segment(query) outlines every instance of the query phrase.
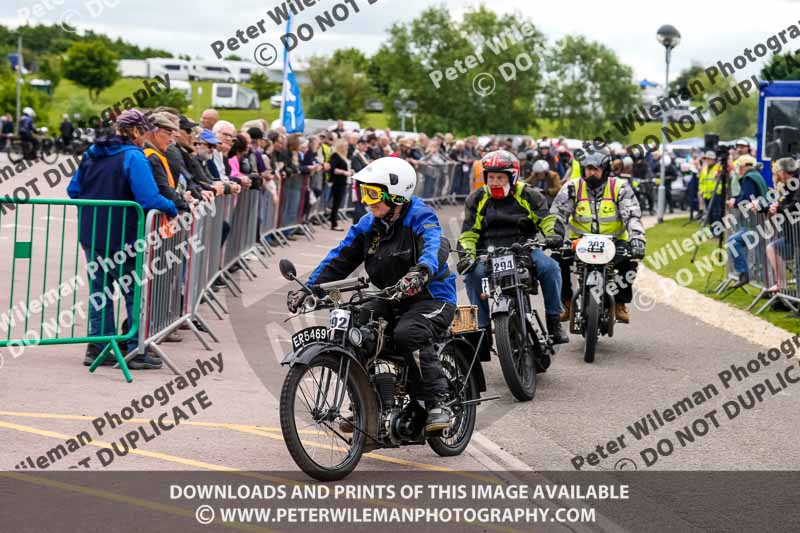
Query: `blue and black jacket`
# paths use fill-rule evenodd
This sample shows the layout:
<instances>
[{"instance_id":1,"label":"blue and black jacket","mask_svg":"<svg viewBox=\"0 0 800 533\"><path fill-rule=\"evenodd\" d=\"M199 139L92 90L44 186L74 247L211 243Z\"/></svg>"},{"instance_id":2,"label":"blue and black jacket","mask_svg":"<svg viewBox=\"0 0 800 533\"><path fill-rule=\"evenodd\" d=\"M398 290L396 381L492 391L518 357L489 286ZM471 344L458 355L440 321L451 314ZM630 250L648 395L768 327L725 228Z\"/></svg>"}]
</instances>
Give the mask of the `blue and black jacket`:
<instances>
[{"instance_id":1,"label":"blue and black jacket","mask_svg":"<svg viewBox=\"0 0 800 533\"><path fill-rule=\"evenodd\" d=\"M444 236L435 212L419 198L413 196L395 223L388 224L368 213L355 224L337 247L331 251L309 277L308 284L316 284L345 279L363 263L371 282L380 289L394 285L413 267L417 266L427 269L430 279L424 291L410 300L436 299L456 305L456 291L455 274L450 272L447 263L451 246Z\"/></svg>"},{"instance_id":2,"label":"blue and black jacket","mask_svg":"<svg viewBox=\"0 0 800 533\"><path fill-rule=\"evenodd\" d=\"M67 189L70 198L77 199L129 200L139 203L144 210L156 209L174 217L177 213L175 203L159 194L152 172L151 166L142 149L117 135L102 139L87 150ZM80 241L83 246L100 251L106 250L106 239L109 226L108 217L109 208L97 208L96 221L93 208L85 207L80 210ZM137 237L137 216L133 208L126 208L123 227L123 209L112 207L108 251L120 250L127 243L134 243ZM95 225L94 240L92 229L93 221Z\"/></svg>"}]
</instances>

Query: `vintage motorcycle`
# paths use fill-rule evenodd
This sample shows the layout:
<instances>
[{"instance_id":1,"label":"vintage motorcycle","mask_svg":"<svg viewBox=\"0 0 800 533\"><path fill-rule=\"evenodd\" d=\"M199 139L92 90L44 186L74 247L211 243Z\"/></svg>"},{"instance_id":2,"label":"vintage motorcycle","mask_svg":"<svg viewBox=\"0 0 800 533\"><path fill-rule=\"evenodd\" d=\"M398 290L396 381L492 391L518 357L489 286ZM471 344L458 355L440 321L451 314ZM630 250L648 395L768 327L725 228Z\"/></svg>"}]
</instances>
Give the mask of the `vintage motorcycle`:
<instances>
[{"instance_id":1,"label":"vintage motorcycle","mask_svg":"<svg viewBox=\"0 0 800 533\"><path fill-rule=\"evenodd\" d=\"M573 296L571 304L572 310L569 323L570 333L580 334L585 338L584 361L591 364L594 360L598 337L603 334L613 338L615 321L615 297L608 289L609 282L613 281L617 273L615 265L618 261L631 258L630 249L621 242L617 245L611 235L586 234L570 243L562 251L563 257L567 259L574 256L574 269L578 282L578 287Z\"/></svg>"},{"instance_id":2,"label":"vintage motorcycle","mask_svg":"<svg viewBox=\"0 0 800 533\"><path fill-rule=\"evenodd\" d=\"M482 278L483 297L491 299L492 303L490 311L498 357L504 378L514 397L521 401L530 401L535 395L537 382L536 373L546 371L557 348L546 333L538 312L531 304L531 296L538 294L538 284L535 265L531 257L531 250L544 246L540 242L529 240L523 244L515 243L508 247L488 247L483 254L479 254L473 264L465 268L461 273L467 273L480 264L485 269L486 277Z\"/></svg>"},{"instance_id":3,"label":"vintage motorcycle","mask_svg":"<svg viewBox=\"0 0 800 533\"><path fill-rule=\"evenodd\" d=\"M449 407L453 414L449 428L433 434L424 434L427 412L413 396L418 369L409 366L405 356L396 352L386 321L362 306L375 299L396 301L402 296L395 287L372 291L366 278L352 278L308 287L297 278L295 268L289 260L281 259L280 270L285 279L298 282L308 294L296 316L329 309L329 325L305 328L291 336L292 350L281 363L289 367L280 396L280 423L287 447L296 464L308 475L320 481L341 480L356 467L363 453L374 449L427 444L440 456L460 455L469 444L475 425L477 404L494 398L481 398L479 394L487 389L477 351L464 334L478 331L474 307L460 308L449 333L434 342L449 384ZM471 315L472 326L465 327L464 315ZM344 293L353 293L347 302L343 297Z\"/></svg>"}]
</instances>

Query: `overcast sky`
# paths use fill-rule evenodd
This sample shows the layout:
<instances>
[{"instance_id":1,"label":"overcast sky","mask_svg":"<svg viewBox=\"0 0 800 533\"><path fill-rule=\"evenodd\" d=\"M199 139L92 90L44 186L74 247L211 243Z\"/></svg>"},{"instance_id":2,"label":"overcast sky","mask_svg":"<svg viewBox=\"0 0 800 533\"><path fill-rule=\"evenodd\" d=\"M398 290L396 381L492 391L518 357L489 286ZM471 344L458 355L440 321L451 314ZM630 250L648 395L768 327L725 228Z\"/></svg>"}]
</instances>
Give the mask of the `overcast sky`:
<instances>
[{"instance_id":1,"label":"overcast sky","mask_svg":"<svg viewBox=\"0 0 800 533\"><path fill-rule=\"evenodd\" d=\"M530 0L498 0L486 3L498 12L520 12L533 21L551 42L566 35L583 34L612 48L624 62L634 68L636 79L646 78L660 82L664 76L663 47L656 41L655 32L662 23L674 24L682 33L681 45L672 53L675 73L695 62L707 66L723 59L730 61L746 47L751 47L800 19L800 2L796 0L764 0L740 4L723 1L673 0L669 2L570 0L562 2L534 2ZM212 58L210 42L225 39L265 18L266 37L242 46L236 53L251 59L256 43L264 41L279 45L278 36L284 32L267 15L267 10L283 2L247 0L196 0L190 1L134 0L102 0L3 0L0 22L13 27L23 23L22 10L28 10L28 21L48 23L67 20L80 29L88 28L144 46L151 46L182 54ZM426 7L444 3L456 18L474 2L454 0L378 0L370 6L366 0L352 0L361 10L325 33L318 32L310 42L300 44L293 54L299 59L317 53L327 53L337 48L356 47L369 54L375 51L386 38L386 30L393 22L413 20ZM336 5L341 0L318 0L318 4L296 16L295 25L307 21ZM669 6L664 16L658 14L662 5ZM758 72L758 65L749 69L750 74ZM792 50L800 48L799 38L794 44Z\"/></svg>"}]
</instances>

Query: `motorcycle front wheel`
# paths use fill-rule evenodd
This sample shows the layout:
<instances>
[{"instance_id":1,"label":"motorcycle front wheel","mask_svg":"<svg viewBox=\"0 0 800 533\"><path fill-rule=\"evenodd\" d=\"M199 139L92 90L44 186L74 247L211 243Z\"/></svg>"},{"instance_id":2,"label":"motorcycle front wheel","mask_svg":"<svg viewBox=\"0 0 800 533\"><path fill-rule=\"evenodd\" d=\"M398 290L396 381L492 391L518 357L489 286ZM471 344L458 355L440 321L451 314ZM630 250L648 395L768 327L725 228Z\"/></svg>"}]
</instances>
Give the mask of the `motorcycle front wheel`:
<instances>
[{"instance_id":1,"label":"motorcycle front wheel","mask_svg":"<svg viewBox=\"0 0 800 533\"><path fill-rule=\"evenodd\" d=\"M588 294L584 299L584 335L585 339L584 360L587 363L593 363L595 358L595 353L599 332L599 323L600 305L597 298L593 294Z\"/></svg>"},{"instance_id":2,"label":"motorcycle front wheel","mask_svg":"<svg viewBox=\"0 0 800 533\"><path fill-rule=\"evenodd\" d=\"M450 406L454 414L449 427L441 435L427 439L428 444L438 455L446 457L459 455L465 450L469 443L474 430L477 408L475 404L461 405L458 401L467 401L479 398L478 387L474 374L468 375L470 365L461 352L456 351L452 344L445 348L441 355L441 364L449 386L450 398L457 401Z\"/></svg>"},{"instance_id":3,"label":"motorcycle front wheel","mask_svg":"<svg viewBox=\"0 0 800 533\"><path fill-rule=\"evenodd\" d=\"M374 415L374 407L367 402L374 401L370 395L368 380L361 367L347 357L336 354L322 354L306 365L296 364L290 368L283 385L280 401L280 421L285 443L293 459L300 469L311 477L320 481L334 481L342 479L351 473L359 462L364 451L368 416ZM342 431L343 422L351 426L352 434Z\"/></svg>"},{"instance_id":4,"label":"motorcycle front wheel","mask_svg":"<svg viewBox=\"0 0 800 533\"><path fill-rule=\"evenodd\" d=\"M494 322L498 356L504 378L513 396L520 401L529 401L534 398L536 390L536 367L534 357L534 342L531 336L532 332L527 328L527 339L523 336L520 321L519 312L514 306L508 314L504 313L495 315Z\"/></svg>"}]
</instances>

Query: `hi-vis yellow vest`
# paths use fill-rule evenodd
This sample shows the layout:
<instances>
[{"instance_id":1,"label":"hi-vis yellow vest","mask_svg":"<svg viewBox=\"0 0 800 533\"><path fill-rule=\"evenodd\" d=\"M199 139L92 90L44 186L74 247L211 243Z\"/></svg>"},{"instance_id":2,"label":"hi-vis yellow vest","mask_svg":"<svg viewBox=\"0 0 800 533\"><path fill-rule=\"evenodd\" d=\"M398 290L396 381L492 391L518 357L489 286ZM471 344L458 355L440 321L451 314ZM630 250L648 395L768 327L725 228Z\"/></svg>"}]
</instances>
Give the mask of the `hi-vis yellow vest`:
<instances>
[{"instance_id":1,"label":"hi-vis yellow vest","mask_svg":"<svg viewBox=\"0 0 800 533\"><path fill-rule=\"evenodd\" d=\"M628 235L617 207L619 192L627 180L611 177L607 181L599 205L599 210L596 214L593 209L597 204L589 199L586 182L581 178L575 178L571 180L576 192L575 206L574 211L569 220L570 238L574 239L586 233L594 233L591 222L597 217L599 233L605 235L611 235L618 239L628 241Z\"/></svg>"},{"instance_id":2,"label":"hi-vis yellow vest","mask_svg":"<svg viewBox=\"0 0 800 533\"><path fill-rule=\"evenodd\" d=\"M713 196L717 176L720 170L721 170L720 163L717 163L711 167L704 166L701 170L698 177L698 186L700 194L707 200ZM717 187L717 192L721 194L721 182Z\"/></svg>"}]
</instances>

